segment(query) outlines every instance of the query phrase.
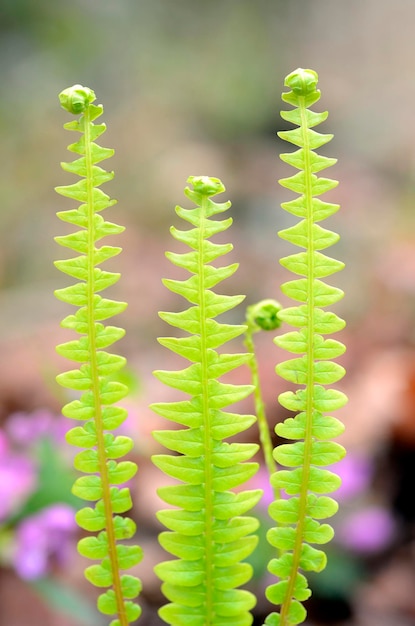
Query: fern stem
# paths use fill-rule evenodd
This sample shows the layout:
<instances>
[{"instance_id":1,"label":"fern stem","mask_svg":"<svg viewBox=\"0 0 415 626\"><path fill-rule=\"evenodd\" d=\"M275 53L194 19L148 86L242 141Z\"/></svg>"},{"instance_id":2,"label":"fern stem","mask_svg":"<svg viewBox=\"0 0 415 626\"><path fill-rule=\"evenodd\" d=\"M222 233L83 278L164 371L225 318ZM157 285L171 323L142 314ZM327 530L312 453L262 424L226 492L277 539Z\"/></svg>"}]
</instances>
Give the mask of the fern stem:
<instances>
[{"instance_id":1,"label":"fern stem","mask_svg":"<svg viewBox=\"0 0 415 626\"><path fill-rule=\"evenodd\" d=\"M251 373L252 384L254 388L254 397L255 413L258 421L259 437L265 463L268 473L269 479L277 470L277 465L273 457L273 446L268 421L266 416L265 405L263 398L259 375L258 360L256 355L254 339L253 336L257 329L248 318L244 342L250 357L248 363ZM271 486L275 500L280 498L280 489L275 486Z\"/></svg>"},{"instance_id":2,"label":"fern stem","mask_svg":"<svg viewBox=\"0 0 415 626\"><path fill-rule=\"evenodd\" d=\"M100 395L99 376L97 358L96 330L94 316L94 296L95 292L94 277L95 263L94 265L95 234L94 221L95 209L93 193L93 167L91 149L91 123L88 106L84 111L85 129L85 156L88 216L88 272L87 291L88 333L92 387L95 411L94 420L96 428L98 458L103 492L103 499L106 523L105 527L108 541L108 555L110 560L113 579L113 588L115 595L119 622L121 626L128 626L129 623L125 611L120 576L120 571L116 547L116 542L114 524L114 516L111 502L110 485L107 466L108 458L105 450L104 433L102 418L102 409Z\"/></svg>"},{"instance_id":3,"label":"fern stem","mask_svg":"<svg viewBox=\"0 0 415 626\"><path fill-rule=\"evenodd\" d=\"M205 555L206 594L205 601L207 626L213 623L213 579L214 574L213 555L210 547L213 543L213 531L212 527L213 515L212 459L212 441L209 414L209 390L208 386L209 380L208 372L207 351L206 305L204 271L203 247L205 236L205 224L207 216L207 207L209 200L208 196L203 196L201 202L201 216L199 234L199 255L198 259L199 281L199 318L201 326L201 365L202 395L202 406L204 430L205 470L205 488L204 492L205 502L205 536L207 549Z\"/></svg>"}]
</instances>

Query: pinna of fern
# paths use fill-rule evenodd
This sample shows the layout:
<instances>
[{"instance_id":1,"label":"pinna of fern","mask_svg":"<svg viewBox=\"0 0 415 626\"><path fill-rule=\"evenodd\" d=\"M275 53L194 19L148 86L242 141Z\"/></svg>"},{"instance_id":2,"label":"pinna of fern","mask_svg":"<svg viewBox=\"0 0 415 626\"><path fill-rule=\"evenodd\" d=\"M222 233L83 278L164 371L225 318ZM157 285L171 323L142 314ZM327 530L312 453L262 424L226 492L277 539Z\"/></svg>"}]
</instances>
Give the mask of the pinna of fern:
<instances>
[{"instance_id":1,"label":"pinna of fern","mask_svg":"<svg viewBox=\"0 0 415 626\"><path fill-rule=\"evenodd\" d=\"M281 185L299 194L297 198L282 204L283 209L301 219L297 224L279 232L279 237L305 250L281 259L283 266L300 277L281 285L282 293L301 304L285 308L279 312L280 319L296 329L274 339L278 346L298 356L277 365L276 371L284 379L301 387L295 391L286 391L279 396L279 402L285 408L298 414L275 426L276 435L292 441L275 447L274 456L276 463L290 469L278 469L270 479L274 487L285 492L290 497L277 499L270 505L269 512L276 525L268 533L268 540L279 554L269 562L269 570L278 580L268 587L266 595L273 604L281 605L279 613L273 611L266 621L268 626L292 626L303 622L307 614L303 603L311 594L304 571L322 571L326 564L326 552L314 546L329 542L333 535L332 526L319 521L331 517L338 509L336 501L328 495L339 487L340 479L335 473L324 468L342 459L345 452L341 445L330 440L343 432L343 425L338 419L325 414L343 406L347 400L345 394L329 386L343 378L344 369L332 360L342 355L346 347L338 341L323 336L341 331L345 322L335 314L324 309L343 298L343 291L321 280L342 269L344 264L320 252L338 241L339 235L317 224L338 210L338 205L322 201L317 197L338 185L336 180L315 176L318 172L334 164L337 160L320 155L315 151L329 141L333 135L319 133L311 129L327 118L327 112L317 113L308 109L321 98L317 85L318 75L314 71L299 69L287 76L285 84L291 91L282 95L283 101L293 106L293 110L281 112L281 117L299 128L280 132L279 136L298 147L296 151L281 155L282 160L300 170L291 177L280 180Z\"/></svg>"},{"instance_id":2,"label":"pinna of fern","mask_svg":"<svg viewBox=\"0 0 415 626\"><path fill-rule=\"evenodd\" d=\"M203 176L188 178L194 189L186 188L185 195L198 206L190 209L176 207L177 215L193 226L185 231L171 227L172 236L192 249L182 254L168 252L167 257L174 264L190 272L191 276L185 280L163 280L168 289L183 296L192 306L180 312L159 314L165 322L185 332L185 336L160 338L161 344L190 362L190 366L178 371L156 371L155 376L164 383L189 395L187 399L155 404L151 407L156 413L184 428L156 431L153 436L173 454L158 454L153 457L154 463L167 475L182 483L159 488L159 495L171 508L159 511L158 518L168 530L160 534L160 543L175 559L158 564L154 570L163 582L162 589L170 603L161 608L160 615L164 621L175 626L249 626L252 622L251 610L256 600L250 592L239 588L252 577L252 567L243 561L254 549L257 539L253 534L258 525L257 519L243 515L256 504L261 494L260 490L232 491L251 477L257 471L257 464L249 461L258 449L257 444L231 443L223 441L247 429L255 420L254 416L234 414L223 409L247 396L252 390L251 385L238 385L220 382L219 378L248 361L250 355L219 353L216 349L244 332L246 326L221 323L215 320L216 316L235 308L245 297L217 294L213 288L236 271L237 263L221 267L210 263L232 250L232 245L213 243L211 237L226 230L232 222L231 218L219 220L212 217L227 210L231 203L215 203L211 197L226 190L220 180Z\"/></svg>"},{"instance_id":3,"label":"pinna of fern","mask_svg":"<svg viewBox=\"0 0 415 626\"><path fill-rule=\"evenodd\" d=\"M56 238L57 243L75 252L77 256L54 263L58 269L80 282L54 292L57 298L78 308L76 312L65 317L61 325L78 333L79 337L58 346L57 350L59 354L80 364L78 368L59 375L57 381L66 388L80 392L80 397L63 406L62 414L81 423L69 431L66 438L69 444L84 449L75 456L74 467L85 474L74 482L73 493L84 500L95 502L94 506L81 508L76 515L77 524L83 529L95 534L82 538L78 544L79 554L98 562L86 568L85 576L94 586L108 588L98 599L98 608L103 614L115 616L110 626L126 626L137 619L141 611L134 601L142 585L136 577L124 572L142 559L141 547L119 542L133 538L136 523L124 514L132 506L129 488L122 485L133 477L138 467L132 461L118 460L130 451L133 444L131 438L111 433L126 420L126 410L116 405L127 393L127 386L113 379L125 363L125 358L105 350L124 335L124 329L101 323L124 310L127 304L102 297L99 292L116 283L121 275L100 269L100 264L118 254L122 248L106 245L96 246L99 241L108 235L121 233L125 228L105 220L100 212L116 203L98 187L113 178L113 173L106 171L96 164L112 156L113 150L99 146L95 141L105 130L105 124L94 124L94 120L101 116L104 107L92 105L95 95L93 91L77 84L59 94L62 108L81 117L64 125L67 130L81 133L80 140L68 146L69 150L81 156L70 163L62 163L62 169L82 177L76 183L55 188L58 193L81 203L77 208L58 212L59 219L81 228L76 232Z\"/></svg>"}]
</instances>

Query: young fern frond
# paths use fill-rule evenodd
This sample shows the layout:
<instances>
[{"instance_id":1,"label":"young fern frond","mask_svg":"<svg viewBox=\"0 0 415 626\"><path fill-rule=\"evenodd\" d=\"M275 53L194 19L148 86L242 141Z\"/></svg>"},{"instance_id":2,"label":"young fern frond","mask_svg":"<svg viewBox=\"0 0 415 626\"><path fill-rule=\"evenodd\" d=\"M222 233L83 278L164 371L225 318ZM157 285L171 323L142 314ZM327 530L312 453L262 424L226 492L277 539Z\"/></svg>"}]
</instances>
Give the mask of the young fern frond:
<instances>
[{"instance_id":1,"label":"young fern frond","mask_svg":"<svg viewBox=\"0 0 415 626\"><path fill-rule=\"evenodd\" d=\"M165 622L177 626L249 626L252 622L251 610L255 604L255 598L249 591L237 589L251 578L253 568L243 561L254 549L258 539L252 534L258 526L256 519L244 515L260 498L261 490L234 491L257 471L257 463L247 462L258 450L257 444L231 443L223 441L245 430L256 420L253 416L235 414L222 410L247 396L252 390L251 385L237 385L220 382L219 377L248 361L250 355L218 353L216 349L244 332L245 326L220 323L213 318L239 305L244 297L217 294L211 289L236 271L238 264L216 267L209 264L232 249L232 244L217 244L210 241L210 237L227 229L232 222L231 218L219 221L211 218L228 209L231 203L215 203L211 197L226 190L218 179L205 177L189 177L193 190L186 188L185 193L197 206L191 209L176 208L176 213L194 227L187 230L170 229L173 237L190 247L191 251L183 254L167 253L167 257L174 264L189 271L191 275L187 280L165 280L164 284L170 290L183 296L192 306L179 313L160 313L163 320L189 334L178 338L160 338L160 343L189 361L190 365L181 371L156 371L155 376L167 385L191 395L189 399L152 405L153 411L186 428L156 431L154 437L174 454L154 455L154 463L165 473L183 484L160 488L159 495L164 501L175 508L159 511L158 518L169 530L160 534L160 544L176 558L156 566L156 573L163 582L162 589L170 603L161 608L160 615Z\"/></svg>"},{"instance_id":2,"label":"young fern frond","mask_svg":"<svg viewBox=\"0 0 415 626\"><path fill-rule=\"evenodd\" d=\"M103 183L112 179L113 173L107 172L96 164L113 155L113 149L103 148L94 142L105 130L105 125L92 123L103 113L103 107L92 105L96 95L90 89L77 85L60 93L60 104L69 112L80 115L79 119L63 125L67 130L81 132L81 138L67 148L81 157L70 163L62 163L62 169L82 177L72 185L56 187L58 193L81 203L79 207L57 213L59 219L82 228L74 233L56 238L57 243L74 251L79 256L54 263L58 269L79 281L73 285L55 292L56 298L80 308L74 314L68 315L62 322L62 327L74 330L80 337L56 347L59 354L80 364L79 368L59 375L57 379L62 386L81 393L80 397L65 405L62 412L66 417L82 422L67 433L67 442L84 449L76 455L74 462L76 469L86 474L75 481L72 492L84 500L96 502L95 507L85 507L77 512L76 519L82 529L98 534L82 538L77 547L81 555L100 562L86 568L85 576L94 586L110 588L98 597L98 610L107 615L115 615L110 626L126 626L137 619L141 610L133 600L139 594L141 583L136 577L123 572L139 562L142 558L141 549L137 546L118 542L132 538L135 532L135 522L123 514L132 507L129 489L122 485L136 474L137 466L132 461L117 461L132 449L132 439L111 432L123 423L127 412L115 404L127 394L127 387L114 379L114 375L125 365L125 358L104 350L124 335L124 329L100 323L124 310L127 304L101 297L98 293L118 281L120 274L102 270L98 266L104 261L118 254L122 248L105 245L96 248L96 243L107 235L121 233L124 228L103 219L99 212L116 203L98 188Z\"/></svg>"},{"instance_id":3,"label":"young fern frond","mask_svg":"<svg viewBox=\"0 0 415 626\"><path fill-rule=\"evenodd\" d=\"M252 383L254 387L254 395L255 413L257 418L259 434L259 438L265 463L270 478L276 470L276 464L273 454L273 448L270 430L266 415L264 402L260 383L258 362L255 350L254 334L261 330L270 331L277 329L281 326L281 321L278 314L281 310L281 305L275 300L266 299L248 307L246 311L246 320L245 345L250 356L249 365L251 372ZM274 497L279 498L279 490L274 487Z\"/></svg>"},{"instance_id":4,"label":"young fern frond","mask_svg":"<svg viewBox=\"0 0 415 626\"><path fill-rule=\"evenodd\" d=\"M311 595L304 572L323 570L326 564L326 553L311 544L326 544L333 536L332 526L318 521L331 517L337 510L337 501L325 494L336 491L341 478L324 467L341 460L345 453L343 446L329 440L343 432L343 424L335 418L323 414L344 406L347 400L345 394L325 386L334 384L344 376L344 368L332 361L346 350L343 344L325 336L341 330L345 323L337 315L323 309L342 299L343 291L325 283L322 279L342 269L344 264L319 252L337 242L338 235L322 227L317 223L336 212L339 205L324 202L316 197L336 186L337 182L327 178L317 177L316 173L334 164L336 160L319 155L315 150L329 141L332 135L318 133L311 128L327 119L327 113L315 113L308 108L320 99L320 91L316 88L318 77L314 71L298 69L286 78L285 85L292 90L283 94L282 99L296 108L280 113L284 119L298 126L295 130L280 132L279 136L297 146L298 150L280 156L283 160L299 170L294 176L280 180L281 185L299 194L298 198L282 204L283 209L302 219L296 225L281 231L278 236L306 250L281 259L282 265L300 277L281 286L283 293L301 304L281 310L279 316L281 320L298 329L276 338L275 343L284 349L299 356L279 364L275 370L284 379L301 387L296 392L288 391L279 395L279 402L285 408L299 413L293 418L288 418L274 429L279 436L294 441L280 446L273 451L277 463L288 468L277 471L271 480L274 487L285 491L291 498L275 500L268 511L277 525L268 532L269 543L279 550L279 556L270 561L268 570L280 580L267 588L267 597L273 603L281 606L279 614L273 613L265 620L268 626L292 626L303 622L307 613L301 603Z\"/></svg>"}]
</instances>

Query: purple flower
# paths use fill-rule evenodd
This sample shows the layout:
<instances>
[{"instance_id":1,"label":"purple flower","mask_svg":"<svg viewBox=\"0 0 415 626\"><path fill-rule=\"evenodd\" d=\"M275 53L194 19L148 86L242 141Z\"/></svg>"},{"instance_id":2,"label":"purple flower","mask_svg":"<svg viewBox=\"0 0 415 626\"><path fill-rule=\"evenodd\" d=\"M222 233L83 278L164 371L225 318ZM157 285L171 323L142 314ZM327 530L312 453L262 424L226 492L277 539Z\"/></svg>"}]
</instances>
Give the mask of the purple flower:
<instances>
[{"instance_id":1,"label":"purple flower","mask_svg":"<svg viewBox=\"0 0 415 626\"><path fill-rule=\"evenodd\" d=\"M359 510L351 514L345 519L341 523L336 531L336 539L344 546L356 552L368 554L376 553L389 545L394 536L396 529L396 525L392 516L388 510L379 506L372 506Z\"/></svg>"},{"instance_id":2,"label":"purple flower","mask_svg":"<svg viewBox=\"0 0 415 626\"><path fill-rule=\"evenodd\" d=\"M12 452L8 446L8 442L3 433L0 431L0 522L4 520L19 508L33 490L36 484L36 473L34 464L30 459L23 457Z\"/></svg>"},{"instance_id":3,"label":"purple flower","mask_svg":"<svg viewBox=\"0 0 415 626\"><path fill-rule=\"evenodd\" d=\"M349 452L344 459L332 466L333 471L340 476L342 483L340 487L336 492L335 499L342 500L351 499L363 493L369 488L372 477L372 465L368 459Z\"/></svg>"},{"instance_id":4,"label":"purple flower","mask_svg":"<svg viewBox=\"0 0 415 626\"><path fill-rule=\"evenodd\" d=\"M46 437L51 437L59 442L63 441L65 432L67 429L67 422L61 416L57 416L47 409L38 409L31 413L17 412L10 415L6 423L5 428L7 434L12 442L17 445L23 447L27 447L32 445L41 438Z\"/></svg>"},{"instance_id":5,"label":"purple flower","mask_svg":"<svg viewBox=\"0 0 415 626\"><path fill-rule=\"evenodd\" d=\"M61 565L65 563L76 529L74 510L68 505L59 503L49 506L36 514L23 520L16 530L16 547L13 559L14 566L20 577L27 580L39 578L48 574L53 559Z\"/></svg>"}]
</instances>

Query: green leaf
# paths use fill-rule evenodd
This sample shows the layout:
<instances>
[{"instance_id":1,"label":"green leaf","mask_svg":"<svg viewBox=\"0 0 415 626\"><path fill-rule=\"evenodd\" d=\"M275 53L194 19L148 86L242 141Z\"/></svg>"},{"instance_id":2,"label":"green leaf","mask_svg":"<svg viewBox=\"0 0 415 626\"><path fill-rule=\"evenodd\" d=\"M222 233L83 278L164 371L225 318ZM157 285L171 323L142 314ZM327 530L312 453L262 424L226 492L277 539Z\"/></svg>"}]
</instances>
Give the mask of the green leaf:
<instances>
[{"instance_id":1,"label":"green leaf","mask_svg":"<svg viewBox=\"0 0 415 626\"><path fill-rule=\"evenodd\" d=\"M122 383L115 381L109 381L104 379L100 383L100 400L103 405L110 405L115 403L122 399L126 396L128 392L128 388Z\"/></svg>"},{"instance_id":2,"label":"green leaf","mask_svg":"<svg viewBox=\"0 0 415 626\"><path fill-rule=\"evenodd\" d=\"M313 301L316 306L327 306L333 304L342 299L344 294L342 290L336 288L328 285L318 279L314 279L311 285ZM281 285L281 290L284 294L293 299L302 302L308 302L310 287L307 279L297 279Z\"/></svg>"},{"instance_id":3,"label":"green leaf","mask_svg":"<svg viewBox=\"0 0 415 626\"><path fill-rule=\"evenodd\" d=\"M302 549L300 563L300 567L307 571L312 571L319 572L323 570L326 566L327 562L327 557L325 553L321 550L319 550L311 546L306 543L302 544Z\"/></svg>"},{"instance_id":4,"label":"green leaf","mask_svg":"<svg viewBox=\"0 0 415 626\"><path fill-rule=\"evenodd\" d=\"M314 441L311 445L311 463L321 466L330 465L342 459L345 453L344 448L339 444L329 441ZM299 441L294 443L280 445L274 452L274 456L277 463L290 467L297 467L302 465L305 454L305 443Z\"/></svg>"},{"instance_id":5,"label":"green leaf","mask_svg":"<svg viewBox=\"0 0 415 626\"><path fill-rule=\"evenodd\" d=\"M102 482L100 476L82 476L76 480L73 486L72 491L75 495L83 499L93 501L98 500L102 497L103 493L102 486Z\"/></svg>"},{"instance_id":6,"label":"green leaf","mask_svg":"<svg viewBox=\"0 0 415 626\"><path fill-rule=\"evenodd\" d=\"M319 252L314 252L313 257L312 268L310 265L307 252L300 252L280 259L280 264L288 269L292 272L304 276L309 276L310 274L315 278L322 278L328 276L341 270L344 268L344 264Z\"/></svg>"},{"instance_id":7,"label":"green leaf","mask_svg":"<svg viewBox=\"0 0 415 626\"><path fill-rule=\"evenodd\" d=\"M72 370L59 375L56 378L57 382L63 386L68 388L82 391L90 389L92 382L90 374L90 368L87 366L81 366L80 370Z\"/></svg>"},{"instance_id":8,"label":"green leaf","mask_svg":"<svg viewBox=\"0 0 415 626\"><path fill-rule=\"evenodd\" d=\"M97 440L95 432L87 429L88 424L85 424L84 428L79 426L72 429L66 433L65 438L68 444L80 447L87 448L95 446L97 444Z\"/></svg>"},{"instance_id":9,"label":"green leaf","mask_svg":"<svg viewBox=\"0 0 415 626\"><path fill-rule=\"evenodd\" d=\"M134 462L128 461L124 461L118 462L111 460L107 462L108 472L108 476L109 482L113 485L122 484L126 482L132 478L136 474L137 470L137 466Z\"/></svg>"},{"instance_id":10,"label":"green leaf","mask_svg":"<svg viewBox=\"0 0 415 626\"><path fill-rule=\"evenodd\" d=\"M315 467L310 467L307 478L307 486L309 490L319 494L329 493L338 489L341 483L341 479L337 475L332 472ZM270 478L273 486L285 490L287 494L292 495L300 494L302 485L304 471L303 467L299 467L293 470L280 470Z\"/></svg>"},{"instance_id":11,"label":"green leaf","mask_svg":"<svg viewBox=\"0 0 415 626\"><path fill-rule=\"evenodd\" d=\"M311 543L322 544L328 543L334 536L334 531L332 527L328 524L321 524L315 520L306 517L306 521L304 535L304 541Z\"/></svg>"},{"instance_id":12,"label":"green leaf","mask_svg":"<svg viewBox=\"0 0 415 626\"><path fill-rule=\"evenodd\" d=\"M314 387L313 400L313 408L320 412L332 411L342 407L347 403L347 397L340 391L333 389L326 389L321 386L317 385ZM307 409L307 396L304 390L299 390L295 393L290 391L282 393L278 398L281 405L286 408L293 411L303 411Z\"/></svg>"},{"instance_id":13,"label":"green leaf","mask_svg":"<svg viewBox=\"0 0 415 626\"><path fill-rule=\"evenodd\" d=\"M232 444L223 443L213 447L212 461L215 467L222 468L227 468L250 459L255 455L259 448L258 444L230 443Z\"/></svg>"},{"instance_id":14,"label":"green leaf","mask_svg":"<svg viewBox=\"0 0 415 626\"><path fill-rule=\"evenodd\" d=\"M310 200L308 197L307 200L304 194L288 202L282 203L281 207L288 212L300 217L306 217L308 213L308 208L311 203L312 213L311 219L315 222L320 221L329 217L338 211L340 207L338 204L334 204L322 201L321 199L315 197Z\"/></svg>"},{"instance_id":15,"label":"green leaf","mask_svg":"<svg viewBox=\"0 0 415 626\"><path fill-rule=\"evenodd\" d=\"M109 590L99 596L97 602L98 609L105 615L113 615L117 613L117 603L115 593L113 589L109 589Z\"/></svg>"},{"instance_id":16,"label":"green leaf","mask_svg":"<svg viewBox=\"0 0 415 626\"><path fill-rule=\"evenodd\" d=\"M258 470L259 466L257 463L244 463L233 467L223 468L217 468L212 481L213 489L216 491L224 491L228 489L231 489L247 481L255 475Z\"/></svg>"},{"instance_id":17,"label":"green leaf","mask_svg":"<svg viewBox=\"0 0 415 626\"><path fill-rule=\"evenodd\" d=\"M135 576L125 574L121 576L121 586L124 598L132 599L138 596L142 588L141 583ZM132 603L126 603L128 607L137 606ZM127 614L131 615L132 614L127 611ZM140 557L141 560L141 554Z\"/></svg>"},{"instance_id":18,"label":"green leaf","mask_svg":"<svg viewBox=\"0 0 415 626\"><path fill-rule=\"evenodd\" d=\"M81 509L77 512L75 517L78 525L85 530L92 532L99 531L105 528L106 521L104 513L96 508L94 509L90 507L86 507Z\"/></svg>"},{"instance_id":19,"label":"green leaf","mask_svg":"<svg viewBox=\"0 0 415 626\"><path fill-rule=\"evenodd\" d=\"M322 414L321 412L313 411L312 424L312 436L320 440L331 439L338 436L344 432L344 426L342 422L336 418ZM283 422L276 425L275 430L276 434L287 439L303 439L305 436L307 413L301 412L294 418L288 418Z\"/></svg>"},{"instance_id":20,"label":"green leaf","mask_svg":"<svg viewBox=\"0 0 415 626\"><path fill-rule=\"evenodd\" d=\"M259 522L256 518L250 517L235 517L226 522L226 525L216 522L216 527L214 530L214 536L215 542L225 544L239 539L254 532L258 529Z\"/></svg>"},{"instance_id":21,"label":"green leaf","mask_svg":"<svg viewBox=\"0 0 415 626\"><path fill-rule=\"evenodd\" d=\"M107 587L112 585L113 580L113 576L111 570L106 568L101 565L96 564L90 566L85 569L85 576L89 582L98 587Z\"/></svg>"},{"instance_id":22,"label":"green leaf","mask_svg":"<svg viewBox=\"0 0 415 626\"><path fill-rule=\"evenodd\" d=\"M125 539L129 539L133 537L136 531L136 525L134 521L127 517L122 517L118 515L114 517L114 528L115 536L117 540Z\"/></svg>"},{"instance_id":23,"label":"green leaf","mask_svg":"<svg viewBox=\"0 0 415 626\"><path fill-rule=\"evenodd\" d=\"M126 487L119 489L116 487L111 487L110 492L111 499L112 509L114 513L123 513L131 509L132 505L131 497L129 489Z\"/></svg>"},{"instance_id":24,"label":"green leaf","mask_svg":"<svg viewBox=\"0 0 415 626\"><path fill-rule=\"evenodd\" d=\"M203 418L200 403L197 399L181 401L160 403L153 403L150 408L159 415L171 421L177 422L179 424L193 428L197 428L202 424Z\"/></svg>"},{"instance_id":25,"label":"green leaf","mask_svg":"<svg viewBox=\"0 0 415 626\"><path fill-rule=\"evenodd\" d=\"M116 459L124 456L132 450L134 444L131 438L126 436L119 435L114 438L110 433L107 433L105 437L105 451L108 459Z\"/></svg>"},{"instance_id":26,"label":"green leaf","mask_svg":"<svg viewBox=\"0 0 415 626\"><path fill-rule=\"evenodd\" d=\"M168 504L182 507L184 510L197 512L203 508L205 497L204 489L202 484L181 484L179 485L164 487L160 487L157 491L158 495ZM215 493L214 499L216 502L217 495Z\"/></svg>"},{"instance_id":27,"label":"green leaf","mask_svg":"<svg viewBox=\"0 0 415 626\"><path fill-rule=\"evenodd\" d=\"M238 493L230 492L225 492L216 494L214 506L214 515L219 520L224 520L229 519L233 516L237 516L242 515L256 505L261 498L263 494L262 490L246 490Z\"/></svg>"},{"instance_id":28,"label":"green leaf","mask_svg":"<svg viewBox=\"0 0 415 626\"><path fill-rule=\"evenodd\" d=\"M312 382L323 384L329 384L334 383L341 379L345 373L344 368L337 364L330 361L320 361L312 362L310 366L308 357L304 357L287 361L276 366L276 372L283 378L291 382L298 384L305 384Z\"/></svg>"},{"instance_id":29,"label":"green leaf","mask_svg":"<svg viewBox=\"0 0 415 626\"><path fill-rule=\"evenodd\" d=\"M300 170L304 170L307 158L310 170L312 173L316 173L333 165L338 161L332 158L328 158L317 153L311 150L307 151L301 148L299 150L289 153L280 154L280 158L285 162ZM281 113L287 113L286 111ZM287 120L287 117L283 118Z\"/></svg>"},{"instance_id":30,"label":"green leaf","mask_svg":"<svg viewBox=\"0 0 415 626\"><path fill-rule=\"evenodd\" d=\"M117 428L123 424L126 419L128 414L126 409L122 407L107 406L102 409L102 420L103 426L105 430L113 430Z\"/></svg>"},{"instance_id":31,"label":"green leaf","mask_svg":"<svg viewBox=\"0 0 415 626\"><path fill-rule=\"evenodd\" d=\"M98 473L100 468L98 454L97 450L93 449L89 449L81 452L76 455L74 461L74 467L80 471L87 473Z\"/></svg>"},{"instance_id":32,"label":"green leaf","mask_svg":"<svg viewBox=\"0 0 415 626\"><path fill-rule=\"evenodd\" d=\"M191 587L199 585L203 583L205 575L203 564L203 560L193 560L195 561L172 560L156 564L154 570L159 578L163 581L173 581L180 586Z\"/></svg>"},{"instance_id":33,"label":"green leaf","mask_svg":"<svg viewBox=\"0 0 415 626\"><path fill-rule=\"evenodd\" d=\"M225 384L213 379L208 382L210 402L210 408L217 409L236 403L246 398L253 390L253 385L243 385Z\"/></svg>"},{"instance_id":34,"label":"green leaf","mask_svg":"<svg viewBox=\"0 0 415 626\"><path fill-rule=\"evenodd\" d=\"M327 334L337 332L343 329L345 325L345 322L335 314L331 312L323 310L319 308L315 308L313 312L312 323L313 321L313 329L315 333ZM310 312L307 305L301 305L299 306L285 308L279 315L281 320L292 326L305 327L309 328Z\"/></svg>"},{"instance_id":35,"label":"green leaf","mask_svg":"<svg viewBox=\"0 0 415 626\"><path fill-rule=\"evenodd\" d=\"M187 560L198 560L204 557L205 543L202 536L195 537L191 536L186 536L180 533L164 532L159 535L160 545L167 551L174 556Z\"/></svg>"},{"instance_id":36,"label":"green leaf","mask_svg":"<svg viewBox=\"0 0 415 626\"><path fill-rule=\"evenodd\" d=\"M101 532L98 536L94 536L86 537L82 538L78 543L78 550L81 555L87 558L94 559L102 559L108 555L108 541L106 532Z\"/></svg>"},{"instance_id":37,"label":"green leaf","mask_svg":"<svg viewBox=\"0 0 415 626\"><path fill-rule=\"evenodd\" d=\"M266 591L266 596L269 601L275 604L282 604L286 596L288 589L288 580L285 580L268 587ZM302 574L297 574L294 587L292 593L294 598L300 601L306 601L311 595L311 591L308 587L307 580ZM271 563L270 565L270 570L273 574Z\"/></svg>"},{"instance_id":38,"label":"green leaf","mask_svg":"<svg viewBox=\"0 0 415 626\"><path fill-rule=\"evenodd\" d=\"M170 450L196 458L202 455L204 450L204 445L202 432L200 428L193 428L191 429L153 431L153 436L157 441Z\"/></svg>"},{"instance_id":39,"label":"green leaf","mask_svg":"<svg viewBox=\"0 0 415 626\"><path fill-rule=\"evenodd\" d=\"M241 415L239 414L226 412L221 410L211 410L209 414L211 422L211 430L212 436L215 440L224 439L235 435L247 429L256 421L256 417L252 415Z\"/></svg>"},{"instance_id":40,"label":"green leaf","mask_svg":"<svg viewBox=\"0 0 415 626\"><path fill-rule=\"evenodd\" d=\"M193 485L198 485L205 481L203 458L192 458L185 456L155 455L152 459L155 465L161 469L164 473L177 479Z\"/></svg>"},{"instance_id":41,"label":"green leaf","mask_svg":"<svg viewBox=\"0 0 415 626\"><path fill-rule=\"evenodd\" d=\"M159 510L156 515L160 522L170 530L179 532L187 535L196 536L204 532L205 526L205 518L200 510L195 512L191 511L166 509L168 510Z\"/></svg>"},{"instance_id":42,"label":"green leaf","mask_svg":"<svg viewBox=\"0 0 415 626\"><path fill-rule=\"evenodd\" d=\"M303 194L307 191L313 196L317 196L334 188L338 185L338 181L316 176L309 171L306 173L301 171L289 178L280 179L279 182L282 186L298 193ZM320 147L316 145L313 147Z\"/></svg>"},{"instance_id":43,"label":"green leaf","mask_svg":"<svg viewBox=\"0 0 415 626\"><path fill-rule=\"evenodd\" d=\"M279 137L299 147L305 147L306 143L313 150L318 148L327 143L332 139L333 135L329 134L323 134L307 129L305 133L302 129L294 129L296 130L282 131L278 132Z\"/></svg>"}]
</instances>

